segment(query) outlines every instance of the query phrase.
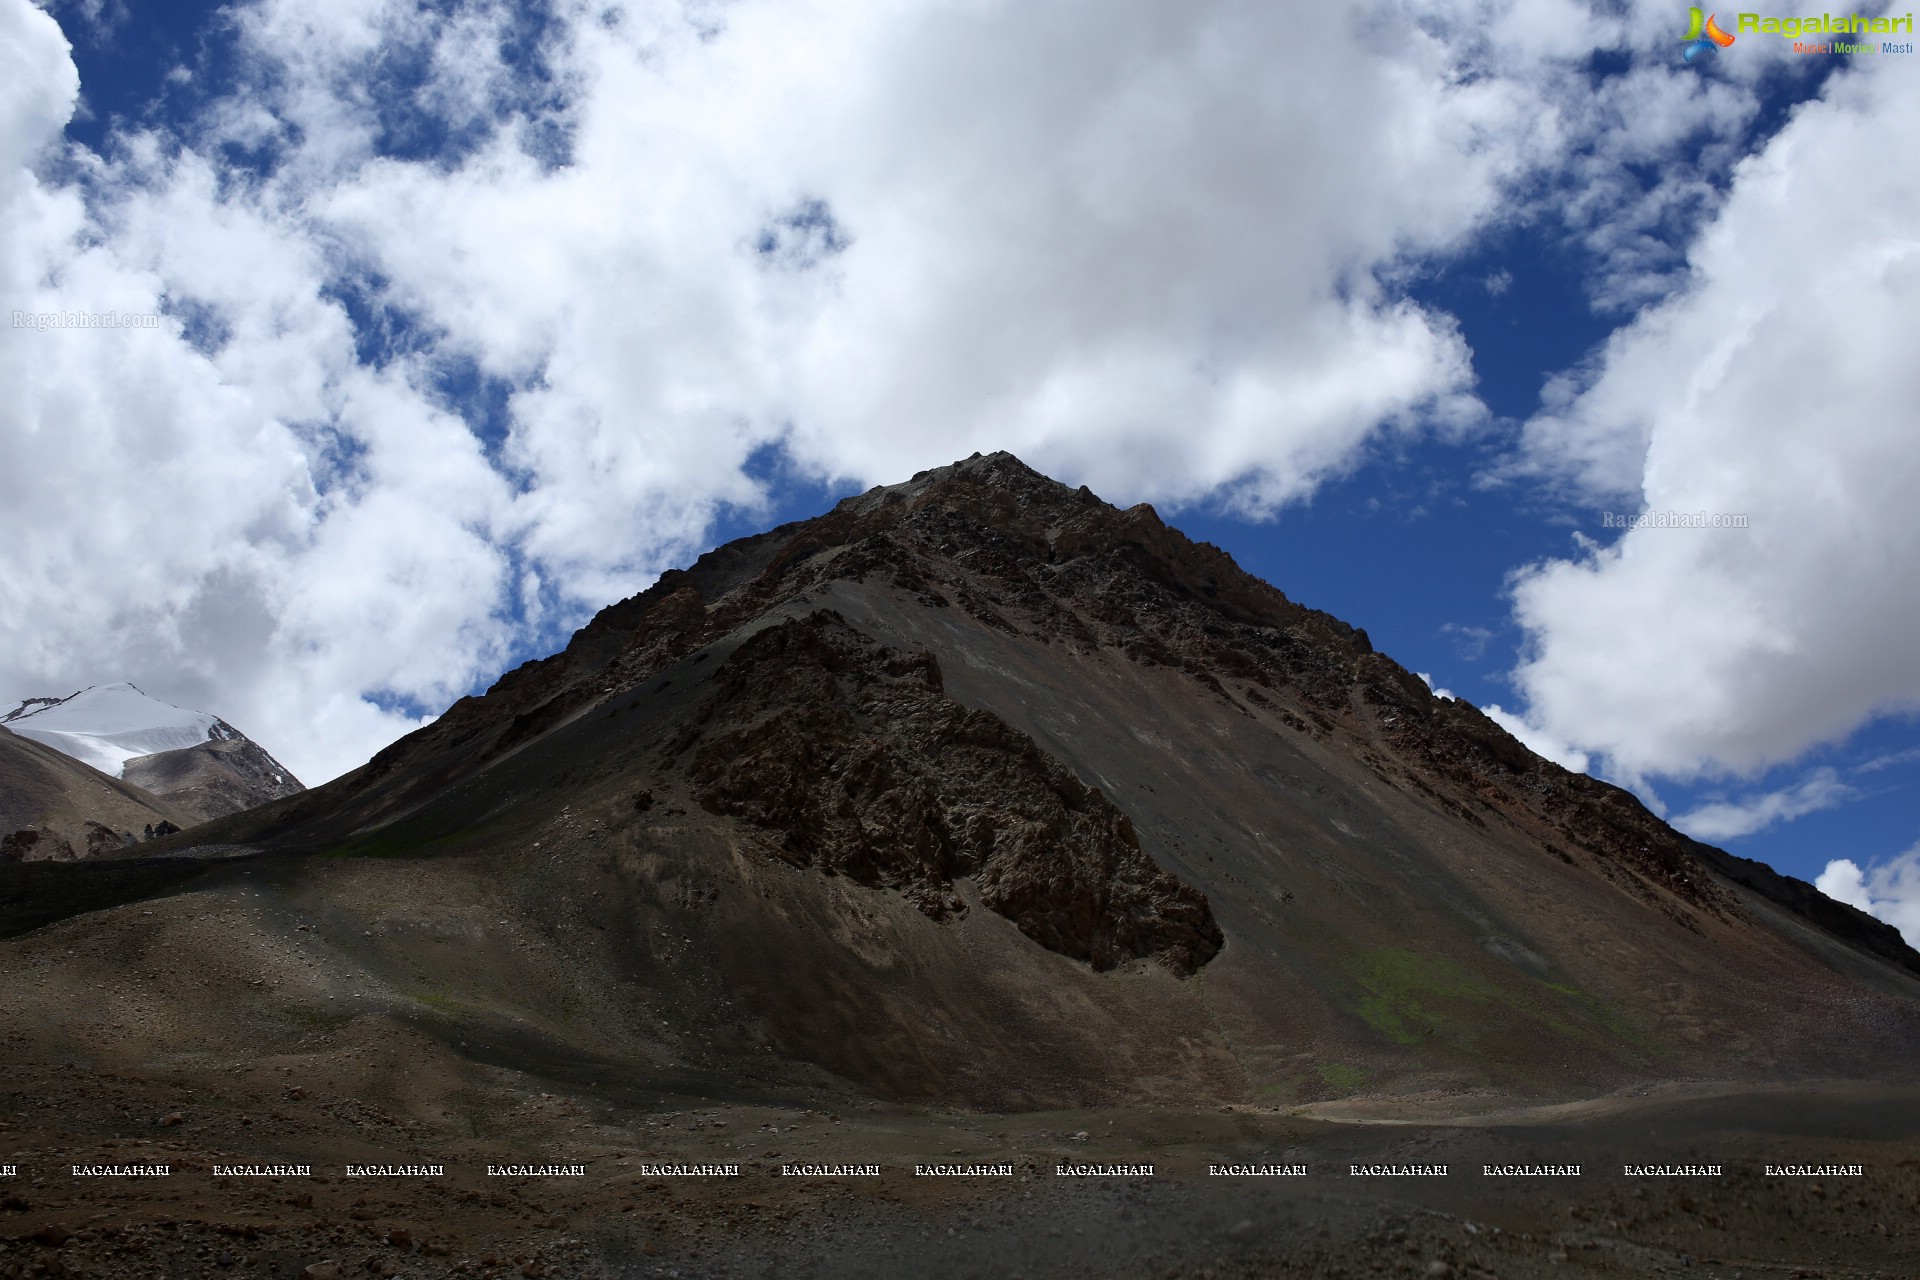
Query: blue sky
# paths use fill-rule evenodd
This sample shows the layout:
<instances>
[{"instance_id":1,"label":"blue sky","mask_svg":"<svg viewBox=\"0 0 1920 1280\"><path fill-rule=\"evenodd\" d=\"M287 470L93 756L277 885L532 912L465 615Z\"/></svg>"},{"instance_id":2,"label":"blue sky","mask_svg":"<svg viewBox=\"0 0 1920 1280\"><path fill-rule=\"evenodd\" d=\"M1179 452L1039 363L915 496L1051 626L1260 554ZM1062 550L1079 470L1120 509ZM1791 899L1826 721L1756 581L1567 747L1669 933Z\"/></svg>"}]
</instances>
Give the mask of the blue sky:
<instances>
[{"instance_id":1,"label":"blue sky","mask_svg":"<svg viewBox=\"0 0 1920 1280\"><path fill-rule=\"evenodd\" d=\"M240 723L311 783L331 776L701 549L977 450L1004 449L1121 504L1144 500L1298 599L1346 618L1434 685L1493 709L1536 748L1631 786L1686 830L1810 879L1920 933L1920 673L1911 428L1920 393L1909 355L1920 332L1920 178L1895 163L1920 134L1920 58L1805 56L1759 35L1683 64L1684 5L1534 1L1159 6L717 1L169 4L0 0L6 311L158 313L157 331L14 325L0 344L0 492L17 519L0 570L0 691L20 697L120 679ZM1745 529L1605 528L1602 513L1737 513Z\"/></svg>"}]
</instances>

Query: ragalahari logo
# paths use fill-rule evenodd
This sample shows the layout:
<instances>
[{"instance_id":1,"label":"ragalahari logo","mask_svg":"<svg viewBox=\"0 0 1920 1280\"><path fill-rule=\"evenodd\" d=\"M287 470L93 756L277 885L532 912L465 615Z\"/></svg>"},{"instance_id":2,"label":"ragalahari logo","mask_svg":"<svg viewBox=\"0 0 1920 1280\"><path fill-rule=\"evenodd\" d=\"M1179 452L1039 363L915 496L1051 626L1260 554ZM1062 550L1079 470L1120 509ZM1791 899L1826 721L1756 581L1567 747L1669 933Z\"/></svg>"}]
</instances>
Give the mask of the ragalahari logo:
<instances>
[{"instance_id":1,"label":"ragalahari logo","mask_svg":"<svg viewBox=\"0 0 1920 1280\"><path fill-rule=\"evenodd\" d=\"M1727 47L1734 43L1735 37L1717 25L1713 14L1704 15L1699 7L1691 7L1688 33L1685 40L1684 61L1691 64L1702 52Z\"/></svg>"}]
</instances>

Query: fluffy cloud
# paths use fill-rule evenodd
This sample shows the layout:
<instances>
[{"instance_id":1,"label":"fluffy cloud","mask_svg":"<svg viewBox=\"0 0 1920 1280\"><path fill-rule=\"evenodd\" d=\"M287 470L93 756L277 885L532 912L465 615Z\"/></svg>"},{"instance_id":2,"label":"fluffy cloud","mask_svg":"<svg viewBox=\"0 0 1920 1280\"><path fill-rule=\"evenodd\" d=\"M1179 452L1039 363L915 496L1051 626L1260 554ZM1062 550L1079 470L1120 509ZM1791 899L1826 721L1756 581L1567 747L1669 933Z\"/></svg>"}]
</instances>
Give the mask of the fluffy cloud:
<instances>
[{"instance_id":1,"label":"fluffy cloud","mask_svg":"<svg viewBox=\"0 0 1920 1280\"><path fill-rule=\"evenodd\" d=\"M1496 703L1483 708L1484 713L1537 754L1575 772L1587 772L1591 762L1590 756L1565 738L1559 737L1531 723L1524 717L1507 710Z\"/></svg>"},{"instance_id":2,"label":"fluffy cloud","mask_svg":"<svg viewBox=\"0 0 1920 1280\"><path fill-rule=\"evenodd\" d=\"M1865 911L1898 928L1910 945L1920 949L1920 844L1884 863L1865 870L1849 859L1831 860L1816 881L1816 887L1829 896Z\"/></svg>"},{"instance_id":3,"label":"fluffy cloud","mask_svg":"<svg viewBox=\"0 0 1920 1280\"><path fill-rule=\"evenodd\" d=\"M1711 80L1674 68L1670 11L1653 4L1599 20L1573 4L1100 3L679 3L421 6L401 0L251 0L229 10L235 90L156 131L119 134L104 156L58 147L78 86L57 29L25 0L0 0L1 307L164 313L153 331L8 331L0 350L0 489L11 517L0 573L0 688L27 695L117 678L241 723L311 782L332 776L562 626L688 555L719 513L765 503L749 463L774 448L812 477L876 483L980 449L1005 447L1123 501L1220 495L1256 514L1308 495L1383 433L1465 432L1481 422L1465 346L1450 318L1409 303L1399 284L1538 198L1576 229L1640 228L1597 247L1637 289L1669 267L1651 246L1712 195L1703 176L1685 190L1599 179L1731 142L1752 112L1752 59ZM1593 93L1575 70L1596 46L1653 53L1647 65Z\"/></svg>"},{"instance_id":4,"label":"fluffy cloud","mask_svg":"<svg viewBox=\"0 0 1920 1280\"><path fill-rule=\"evenodd\" d=\"M705 492L756 447L778 438L813 473L875 483L982 448L1007 447L1121 496L1191 497L1232 483L1253 509L1303 495L1381 427L1425 413L1458 424L1474 419L1467 352L1449 320L1392 297L1376 275L1400 256L1453 246L1497 208L1502 185L1545 146L1546 117L1511 83L1456 77L1447 46L1417 33L1380 52L1340 23L1313 25L1350 57L1297 61L1287 76L1272 75L1272 52L1291 43L1305 13L1212 2L1172 13L1159 6L731 5L719 39L645 15L571 28L561 59L574 100L567 166L540 165L504 130L455 172L383 160L325 192L324 216L419 311L498 377L544 381L518 399L511 459L559 497L534 518L541 556L601 561L636 532L602 516L623 494ZM588 496L603 518L574 521Z\"/></svg>"},{"instance_id":5,"label":"fluffy cloud","mask_svg":"<svg viewBox=\"0 0 1920 1280\"><path fill-rule=\"evenodd\" d=\"M27 165L44 143L70 119L79 98L78 74L66 53L66 42L56 23L46 14L26 4L0 5L0 171L11 175ZM0 190L12 213L21 210L23 193L12 182Z\"/></svg>"},{"instance_id":6,"label":"fluffy cloud","mask_svg":"<svg viewBox=\"0 0 1920 1280\"><path fill-rule=\"evenodd\" d=\"M43 180L25 167L54 141L73 102L73 70L57 28L34 8L0 3L0 46L23 64L0 91L0 154L11 159L0 215L0 294L9 313L165 316L159 328L8 327L0 347L0 498L9 514L0 595L7 616L4 677L16 694L64 692L121 677L181 704L215 710L261 738L300 775L321 780L364 758L367 747L418 723L396 703L442 703L463 692L476 669L502 659L505 636L490 616L504 565L490 534L507 494L462 423L431 405L401 375L362 366L346 314L322 295L330 271L323 250L271 206L223 188L222 177L197 155L138 139L128 157L90 209L74 188Z\"/></svg>"},{"instance_id":7,"label":"fluffy cloud","mask_svg":"<svg viewBox=\"0 0 1920 1280\"><path fill-rule=\"evenodd\" d=\"M1516 615L1531 635L1532 653L1516 672L1531 725L1596 753L1627 776L1749 773L1841 737L1874 715L1920 705L1920 656L1910 639L1920 628L1920 523L1911 518L1920 465L1912 436L1920 368L1911 357L1920 333L1920 172L1887 159L1920 141L1920 77L1899 58L1860 58L1739 171L1722 209L1691 250L1688 288L1614 334L1582 381L1528 427L1529 461L1620 511L1745 516L1746 528L1640 527L1579 557L1531 566L1514 583Z\"/></svg>"}]
</instances>

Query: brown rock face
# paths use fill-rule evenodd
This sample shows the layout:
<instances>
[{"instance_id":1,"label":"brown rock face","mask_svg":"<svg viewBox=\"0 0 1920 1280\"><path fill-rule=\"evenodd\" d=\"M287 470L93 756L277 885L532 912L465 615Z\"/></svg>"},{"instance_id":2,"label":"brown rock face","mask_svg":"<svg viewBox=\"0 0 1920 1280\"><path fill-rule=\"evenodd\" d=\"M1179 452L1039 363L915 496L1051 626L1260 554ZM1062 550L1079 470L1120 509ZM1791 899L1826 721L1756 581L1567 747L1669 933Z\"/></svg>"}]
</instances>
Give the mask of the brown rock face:
<instances>
[{"instance_id":1,"label":"brown rock face","mask_svg":"<svg viewBox=\"0 0 1920 1280\"><path fill-rule=\"evenodd\" d=\"M49 860L70 860L78 856L70 844L46 831L33 828L24 828L0 837L0 861Z\"/></svg>"},{"instance_id":2,"label":"brown rock face","mask_svg":"<svg viewBox=\"0 0 1920 1280\"><path fill-rule=\"evenodd\" d=\"M0 834L0 861L64 861L117 854L138 842L143 833L180 829L188 816L169 802L127 782L106 775L43 744L0 728Z\"/></svg>"},{"instance_id":3,"label":"brown rock face","mask_svg":"<svg viewBox=\"0 0 1920 1280\"><path fill-rule=\"evenodd\" d=\"M953 881L974 877L984 906L1010 919L1034 942L1103 970L1149 955L1184 975L1213 957L1223 942L1203 895L1158 868L1142 851L1129 818L996 715L966 708L945 695L938 665L931 653L902 653L876 644L824 610L764 629L738 648L716 675L721 691L671 750L684 754L698 801L712 813L737 817L778 836L777 852L789 862L900 891L934 920L966 912Z\"/></svg>"},{"instance_id":4,"label":"brown rock face","mask_svg":"<svg viewBox=\"0 0 1920 1280\"><path fill-rule=\"evenodd\" d=\"M134 758L126 763L123 780L162 799L192 820L202 821L244 811L304 791L303 785L267 752L221 721L215 738L192 747Z\"/></svg>"}]
</instances>

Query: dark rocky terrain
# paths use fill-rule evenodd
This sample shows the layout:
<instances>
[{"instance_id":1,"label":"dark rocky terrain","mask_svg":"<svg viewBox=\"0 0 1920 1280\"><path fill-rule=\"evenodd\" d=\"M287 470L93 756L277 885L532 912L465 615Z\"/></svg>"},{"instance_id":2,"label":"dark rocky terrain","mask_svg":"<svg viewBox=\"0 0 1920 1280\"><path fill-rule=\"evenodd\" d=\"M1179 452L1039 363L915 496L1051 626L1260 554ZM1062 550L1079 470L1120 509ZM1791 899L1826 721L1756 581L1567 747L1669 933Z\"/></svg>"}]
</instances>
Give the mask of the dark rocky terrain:
<instances>
[{"instance_id":1,"label":"dark rocky terrain","mask_svg":"<svg viewBox=\"0 0 1920 1280\"><path fill-rule=\"evenodd\" d=\"M90 1225L75 1264L119 1250L130 1230L161 1256L411 1274L947 1275L1644 1274L1713 1256L1748 1274L1913 1272L1914 1099L1907 1067L1920 1040L1920 961L1891 928L1771 871L1685 839L1621 790L1541 760L1468 704L1437 698L1348 624L1301 606L1140 507L1120 511L994 454L847 500L826 515L727 545L596 616L559 655L526 664L341 780L86 865L0 868L0 1049L23 1163L169 1144L183 1163L248 1151L324 1164L378 1152L471 1161L543 1153L590 1156L594 1181L511 1190L487 1178L365 1191L335 1182L267 1193L186 1182L114 1202L48 1178L13 1222ZM1516 1152L1591 1161L1712 1149L1743 1169L1773 1151L1859 1152L1880 1174L1810 1206L1803 1183L1518 1185L1330 1182L1234 1189L1203 1174L1210 1157ZM619 1168L646 1155L753 1161L755 1178L715 1184L623 1182ZM900 1164L960 1153L1013 1160L1032 1175L1004 1186L928 1185ZM1149 1190L1039 1176L1076 1152L1164 1163ZM778 1156L887 1160L877 1183L846 1186L771 1178Z\"/></svg>"},{"instance_id":2,"label":"dark rocky terrain","mask_svg":"<svg viewBox=\"0 0 1920 1280\"><path fill-rule=\"evenodd\" d=\"M427 1110L374 1084L376 1063L340 1055L278 1058L221 1079L105 1072L85 1083L14 1071L0 1089L12 1119L0 1135L28 1173L0 1202L0 1274L148 1279L380 1276L556 1280L892 1277L1225 1280L1421 1277L1425 1280L1685 1276L1732 1280L1895 1280L1920 1268L1919 1111L1910 1090L1853 1086L1745 1091L1676 1090L1565 1109L1386 1125L1221 1108L991 1114L899 1109L843 1098L835 1108L573 1087L539 1090L505 1072L468 1077ZM67 1162L168 1161L174 1176L129 1189L83 1184L61 1175ZM447 1160L445 1177L369 1184L340 1176L350 1160ZM317 1177L274 1181L211 1176L221 1161L311 1158ZM1626 1161L1720 1161L1723 1177L1634 1180L1619 1175ZM879 1161L878 1178L837 1180L778 1177L784 1161ZM1005 1179L916 1179L912 1165L935 1158L1012 1164ZM487 1178L488 1162L534 1158L577 1160L581 1178ZM1580 1177L1547 1181L1486 1177L1484 1165L1563 1160L1582 1164ZM1862 1177L1768 1178L1765 1162L1814 1159L1862 1164ZM1351 1165L1446 1162L1448 1178L1396 1182L1350 1176ZM1058 1178L1056 1162L1151 1162L1153 1177ZM1209 1167L1227 1161L1305 1163L1307 1177L1212 1177ZM738 1163L739 1177L704 1181L652 1176L659 1161ZM403 1093L452 1082L432 1063ZM408 1049L362 1033L357 1050Z\"/></svg>"},{"instance_id":3,"label":"dark rocky terrain","mask_svg":"<svg viewBox=\"0 0 1920 1280\"><path fill-rule=\"evenodd\" d=\"M302 784L262 748L222 720L215 723L213 738L194 746L129 759L122 774L123 780L164 801L192 822L201 822L245 811L305 790Z\"/></svg>"},{"instance_id":4,"label":"dark rocky terrain","mask_svg":"<svg viewBox=\"0 0 1920 1280\"><path fill-rule=\"evenodd\" d=\"M821 611L762 629L740 646L720 669L720 691L667 749L702 808L777 836L778 855L797 866L815 866L867 886L898 889L928 917L939 921L968 910L953 881L972 876L982 904L1008 918L1038 944L1103 970L1151 954L1183 976L1218 953L1222 938L1203 897L1146 858L1126 815L991 712L969 709L945 696L938 664L929 652L906 654L877 647L831 612Z\"/></svg>"}]
</instances>

